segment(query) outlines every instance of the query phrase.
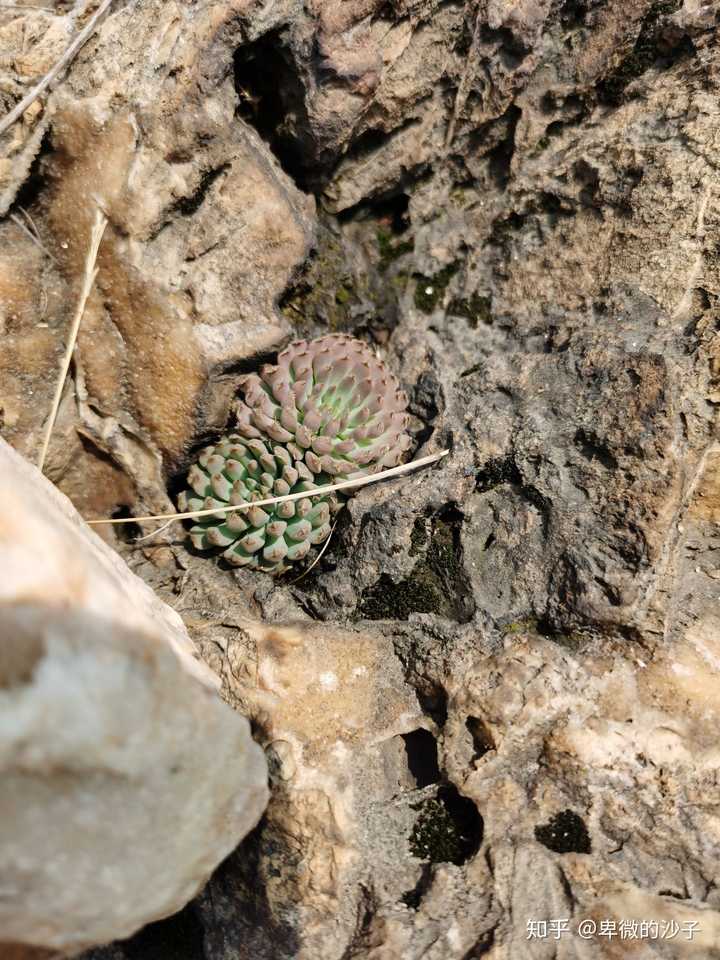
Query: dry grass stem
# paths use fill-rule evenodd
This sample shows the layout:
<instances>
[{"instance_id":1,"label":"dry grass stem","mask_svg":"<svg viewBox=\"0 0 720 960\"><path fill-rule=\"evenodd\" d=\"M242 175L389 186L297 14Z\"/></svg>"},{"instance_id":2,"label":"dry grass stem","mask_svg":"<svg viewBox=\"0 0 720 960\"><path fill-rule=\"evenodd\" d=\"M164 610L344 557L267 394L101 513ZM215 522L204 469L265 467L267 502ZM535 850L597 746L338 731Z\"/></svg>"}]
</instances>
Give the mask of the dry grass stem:
<instances>
[{"instance_id":1,"label":"dry grass stem","mask_svg":"<svg viewBox=\"0 0 720 960\"><path fill-rule=\"evenodd\" d=\"M15 214L9 214L10 218L16 225L19 229L23 231L36 246L46 255L55 262L58 262L51 252L44 246L37 233L30 229L22 219Z\"/></svg>"},{"instance_id":2,"label":"dry grass stem","mask_svg":"<svg viewBox=\"0 0 720 960\"><path fill-rule=\"evenodd\" d=\"M83 282L77 308L70 331L50 413L46 427L42 446L37 463L38 469L42 472L47 452L51 434L55 423L64 385L74 350L81 321L89 295L97 275L96 261L99 248L107 222L105 215L98 209L91 233L90 245L85 263Z\"/></svg>"},{"instance_id":3,"label":"dry grass stem","mask_svg":"<svg viewBox=\"0 0 720 960\"><path fill-rule=\"evenodd\" d=\"M100 21L114 0L102 0L95 13L91 16L86 25L71 42L65 52L55 65L50 69L40 81L0 122L0 137L13 125L69 64L95 31Z\"/></svg>"},{"instance_id":4,"label":"dry grass stem","mask_svg":"<svg viewBox=\"0 0 720 960\"><path fill-rule=\"evenodd\" d=\"M287 586L291 586L296 584L305 578L319 561L321 559L329 544L337 524L337 519L332 526L330 532L318 554L308 568L298 577L290 582Z\"/></svg>"},{"instance_id":5,"label":"dry grass stem","mask_svg":"<svg viewBox=\"0 0 720 960\"><path fill-rule=\"evenodd\" d=\"M134 539L133 543L140 543L145 541L157 535L169 527L173 523L176 518L174 517L167 521L159 527L149 533Z\"/></svg>"},{"instance_id":6,"label":"dry grass stem","mask_svg":"<svg viewBox=\"0 0 720 960\"><path fill-rule=\"evenodd\" d=\"M147 522L154 520L171 520L192 519L260 507L307 498L315 498L332 492L360 487L409 473L416 469L427 466L440 460L449 454L451 450L447 449L440 452L380 472L375 474L288 495L251 502L191 512L137 517L101 519L85 521L91 525Z\"/></svg>"}]
</instances>

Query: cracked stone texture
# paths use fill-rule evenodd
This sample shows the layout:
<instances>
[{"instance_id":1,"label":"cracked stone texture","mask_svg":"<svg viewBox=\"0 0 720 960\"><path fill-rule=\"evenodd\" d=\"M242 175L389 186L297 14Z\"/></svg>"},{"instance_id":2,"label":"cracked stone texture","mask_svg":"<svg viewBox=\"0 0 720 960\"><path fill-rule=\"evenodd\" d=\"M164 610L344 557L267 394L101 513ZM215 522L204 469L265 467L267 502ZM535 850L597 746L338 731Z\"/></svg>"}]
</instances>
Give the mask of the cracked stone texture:
<instances>
[{"instance_id":1,"label":"cracked stone texture","mask_svg":"<svg viewBox=\"0 0 720 960\"><path fill-rule=\"evenodd\" d=\"M35 248L13 220L0 221L3 432L23 451L36 446L84 251L91 181L105 199L111 223L74 379L63 406L50 474L82 509L105 512L166 504L195 449L225 421L239 376L289 336L347 330L375 344L408 389L418 452L451 448L452 455L428 471L364 490L350 501L320 562L298 583L229 570L183 549L179 529L140 546L116 542L135 570L174 603L232 703L251 716L273 767L273 795L265 819L184 911L86 959L151 960L156 956L224 960L439 960L567 958L719 957L717 735L720 706L720 454L716 416L720 393L718 9L704 0L455 1L222 2L208 9L173 3L120 6L80 56L55 94L13 131L10 146L19 206L27 207L57 265ZM581 940L574 930L581 919L698 923L693 937ZM527 940L527 921L568 917L572 929L559 940ZM38 64L58 42L44 14L2 14L34 23ZM4 58L3 96L13 103L22 71ZM33 149L40 158L29 181L22 164Z\"/></svg>"}]
</instances>

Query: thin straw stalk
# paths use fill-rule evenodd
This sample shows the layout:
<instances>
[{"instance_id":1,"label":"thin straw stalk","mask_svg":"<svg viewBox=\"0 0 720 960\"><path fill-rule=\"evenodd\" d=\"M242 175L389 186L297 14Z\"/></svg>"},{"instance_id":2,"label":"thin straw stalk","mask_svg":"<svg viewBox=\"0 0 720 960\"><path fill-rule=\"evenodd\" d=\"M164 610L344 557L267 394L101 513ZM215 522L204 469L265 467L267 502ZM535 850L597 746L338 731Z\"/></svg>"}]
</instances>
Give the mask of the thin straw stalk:
<instances>
[{"instance_id":1,"label":"thin straw stalk","mask_svg":"<svg viewBox=\"0 0 720 960\"><path fill-rule=\"evenodd\" d=\"M65 382L72 358L83 314L98 271L95 265L99 248L106 225L108 221L104 214L98 210L92 230L89 250L86 258L84 276L79 301L70 331L53 400L37 465L39 470L43 470L51 435L57 415Z\"/></svg>"},{"instance_id":2,"label":"thin straw stalk","mask_svg":"<svg viewBox=\"0 0 720 960\"><path fill-rule=\"evenodd\" d=\"M362 477L291 494L255 501L190 512L136 517L101 519L86 521L89 525L132 523L160 520L176 520L202 518L242 510L247 510L253 507L263 507L279 503L320 496L337 491L356 488L406 474L416 469L427 466L442 459L449 454L451 450L447 449L440 452L380 472L366 477Z\"/></svg>"}]
</instances>

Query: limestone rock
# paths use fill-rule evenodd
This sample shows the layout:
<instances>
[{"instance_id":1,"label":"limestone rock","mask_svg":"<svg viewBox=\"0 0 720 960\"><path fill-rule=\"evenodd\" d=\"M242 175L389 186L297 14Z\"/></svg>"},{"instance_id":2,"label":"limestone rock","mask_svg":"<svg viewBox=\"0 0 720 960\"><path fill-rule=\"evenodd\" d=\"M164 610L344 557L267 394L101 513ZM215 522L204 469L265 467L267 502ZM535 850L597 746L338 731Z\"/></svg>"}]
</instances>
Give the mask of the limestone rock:
<instances>
[{"instance_id":1,"label":"limestone rock","mask_svg":"<svg viewBox=\"0 0 720 960\"><path fill-rule=\"evenodd\" d=\"M144 923L179 909L197 892L215 866L257 822L267 799L265 759L250 737L248 723L218 699L216 676L196 658L178 614L160 601L80 519L64 496L0 439L0 876L0 929L3 940L70 952L132 933Z\"/></svg>"},{"instance_id":2,"label":"limestone rock","mask_svg":"<svg viewBox=\"0 0 720 960\"><path fill-rule=\"evenodd\" d=\"M401 956L400 945L411 941L415 891L426 886L429 871L420 861L423 844L435 845L434 827L425 823L427 837L413 840L419 819L436 802L458 864L476 851L483 826L470 801L440 787L441 802L433 801L440 781L434 723L424 715L413 688L406 681L389 639L370 632L300 624L282 627L247 623L228 648L228 657L244 666L226 675L226 695L251 713L266 745L271 771L272 799L261 828L234 858L233 873L227 870L214 877L200 903L199 915L205 929L205 948L211 956L223 956L227 931L214 928L211 912L218 909L231 915L238 958L294 956L301 960L337 956L376 937L380 928L391 935L387 956ZM468 910L467 927L479 936L494 911L481 886L488 868L478 861L468 873L479 887L461 889ZM460 893L463 868L450 863L438 870L434 909L449 912L451 896ZM474 833L458 840L455 812L462 819L468 807ZM425 923L421 938L428 944L439 926ZM237 903L255 904L244 916ZM261 886L254 871L261 863Z\"/></svg>"},{"instance_id":3,"label":"limestone rock","mask_svg":"<svg viewBox=\"0 0 720 960\"><path fill-rule=\"evenodd\" d=\"M168 543L171 577L148 547L121 545L139 572L181 610L204 659L223 677L223 696L250 716L272 759L274 798L265 821L216 872L209 888L179 914L92 955L92 960L151 960L169 942L188 942L209 960L514 960L518 958L715 957L718 914L716 771L719 552L717 406L720 395L717 144L720 71L717 4L708 0L491 0L487 3L385 0L220 0L209 7L155 2L120 9L77 60L63 85L16 131L15 152L45 123L48 134L25 196L43 239L58 238L87 177L98 177L112 210L102 293L92 305L76 371L77 414L61 421L52 466L80 503L90 494L69 453L77 426L112 456L117 505L168 497L167 478L223 419L239 376L255 365L231 350L238 328L268 348L294 328L303 338L338 330L367 338L407 387L418 450L451 449L453 455L431 470L359 492L349 503L321 560L296 583L231 572ZM15 223L4 222L0 255L8 265L6 331L13 364L0 357L16 445L32 445L59 326L56 293L75 277L83 242L71 237L45 287ZM698 924L693 937L579 938L575 927L583 920ZM527 922L565 919L572 928L558 940L528 940ZM33 308L45 299L50 333L32 326ZM149 328L151 357L171 357L166 370L143 359ZM116 147L116 162L98 165L99 145ZM294 274L316 221L315 251ZM234 324L235 303L250 322Z\"/></svg>"},{"instance_id":4,"label":"limestone rock","mask_svg":"<svg viewBox=\"0 0 720 960\"><path fill-rule=\"evenodd\" d=\"M164 469L178 467L198 432L223 429L233 397L238 363L278 347L289 338L290 326L275 306L292 274L308 252L314 232L314 201L299 191L268 152L255 131L236 116L232 56L240 30L238 1L203 11L159 0L139 11L119 7L108 16L74 63L72 73L44 105L40 101L4 136L0 151L11 165L0 206L4 213L27 177L35 153L34 177L50 188L39 205L22 198L0 225L0 327L4 340L0 370L0 425L6 438L29 457L36 450L75 301L96 206L107 212L109 223L98 259L99 273L80 331L76 360L90 406L67 412L72 433L81 430L85 442L73 441L71 458L61 434L51 444L48 473L87 515L111 512L128 501L127 481L106 467L108 459L131 477L140 496L152 503L147 460L155 459L153 485L160 486ZM40 76L57 54L58 41L83 26L82 10L50 12L16 6L0 11L0 47L8 46L8 91L0 91L0 100L9 102L28 75ZM93 460L104 460L104 497L87 497L72 468L80 462L87 471L98 470ZM101 90L96 84L95 64L108 59ZM29 362L39 379L31 386L24 376ZM132 456L118 449L118 438L134 448ZM44 253L21 228L36 233Z\"/></svg>"}]
</instances>

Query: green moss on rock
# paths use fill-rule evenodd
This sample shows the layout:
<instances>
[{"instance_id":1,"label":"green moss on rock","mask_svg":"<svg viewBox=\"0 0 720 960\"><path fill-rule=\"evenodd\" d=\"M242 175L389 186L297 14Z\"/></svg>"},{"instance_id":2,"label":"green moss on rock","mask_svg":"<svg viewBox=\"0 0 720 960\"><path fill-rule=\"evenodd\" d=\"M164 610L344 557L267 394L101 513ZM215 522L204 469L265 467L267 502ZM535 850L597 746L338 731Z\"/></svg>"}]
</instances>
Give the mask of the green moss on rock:
<instances>
[{"instance_id":1,"label":"green moss on rock","mask_svg":"<svg viewBox=\"0 0 720 960\"><path fill-rule=\"evenodd\" d=\"M428 860L434 863L444 862L461 863L463 859L463 851L458 829L444 804L436 798L429 798L419 808L420 812L410 836L409 845L412 855L421 860Z\"/></svg>"},{"instance_id":2,"label":"green moss on rock","mask_svg":"<svg viewBox=\"0 0 720 960\"><path fill-rule=\"evenodd\" d=\"M393 262L402 256L414 250L414 239L394 241L395 234L384 226L380 226L376 232L376 236L380 259L378 265L379 272L384 273Z\"/></svg>"},{"instance_id":3,"label":"green moss on rock","mask_svg":"<svg viewBox=\"0 0 720 960\"><path fill-rule=\"evenodd\" d=\"M388 574L383 573L375 584L363 591L356 613L361 617L376 620L406 620L411 613L430 613L460 622L469 622L474 612L472 593L463 565L460 538L461 515L450 507L432 519L432 531L429 537L423 519L416 520L411 536L410 555L420 555L425 547L425 556L418 560L407 578L395 583Z\"/></svg>"},{"instance_id":4,"label":"green moss on rock","mask_svg":"<svg viewBox=\"0 0 720 960\"><path fill-rule=\"evenodd\" d=\"M411 556L417 555L423 553L423 548L427 545L428 537L425 521L421 518L417 518L414 523L411 535L411 544L409 554Z\"/></svg>"},{"instance_id":5,"label":"green moss on rock","mask_svg":"<svg viewBox=\"0 0 720 960\"><path fill-rule=\"evenodd\" d=\"M459 262L455 261L430 277L420 275L416 277L416 285L414 297L415 306L424 313L428 314L432 313L442 298L452 278L457 272L460 266Z\"/></svg>"},{"instance_id":6,"label":"green moss on rock","mask_svg":"<svg viewBox=\"0 0 720 960\"><path fill-rule=\"evenodd\" d=\"M488 324L492 322L491 305L491 298L474 292L469 298L454 298L448 307L447 312L449 316L460 316L466 318L473 329L477 327L479 322Z\"/></svg>"},{"instance_id":7,"label":"green moss on rock","mask_svg":"<svg viewBox=\"0 0 720 960\"><path fill-rule=\"evenodd\" d=\"M436 863L444 862L460 865L476 854L482 841L484 830L483 819L472 800L461 795L451 783L440 787L436 796L428 798L410 808L419 811L409 838L409 846L412 854L419 859Z\"/></svg>"},{"instance_id":8,"label":"green moss on rock","mask_svg":"<svg viewBox=\"0 0 720 960\"><path fill-rule=\"evenodd\" d=\"M353 327L352 308L361 302L366 290L361 287L368 280L355 277L348 268L347 255L338 237L327 227L321 226L318 237L318 247L314 256L308 260L304 273L280 303L280 308L285 317L291 322L298 335L312 335L318 325L334 332L350 331Z\"/></svg>"},{"instance_id":9,"label":"green moss on rock","mask_svg":"<svg viewBox=\"0 0 720 960\"><path fill-rule=\"evenodd\" d=\"M363 592L360 608L361 615L367 619L378 620L388 619L399 620L407 620L410 614L414 612L443 614L445 605L442 594L424 566L420 564L413 571L409 578L396 583L384 572L372 587Z\"/></svg>"}]
</instances>

